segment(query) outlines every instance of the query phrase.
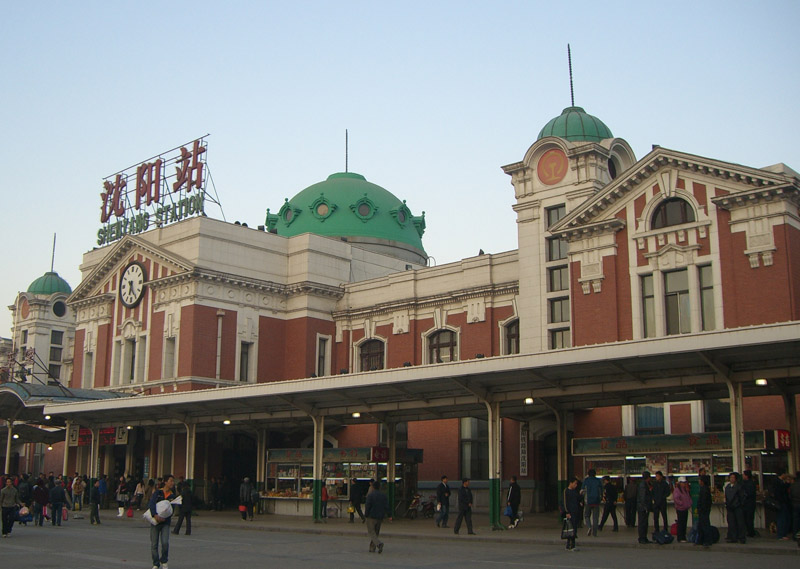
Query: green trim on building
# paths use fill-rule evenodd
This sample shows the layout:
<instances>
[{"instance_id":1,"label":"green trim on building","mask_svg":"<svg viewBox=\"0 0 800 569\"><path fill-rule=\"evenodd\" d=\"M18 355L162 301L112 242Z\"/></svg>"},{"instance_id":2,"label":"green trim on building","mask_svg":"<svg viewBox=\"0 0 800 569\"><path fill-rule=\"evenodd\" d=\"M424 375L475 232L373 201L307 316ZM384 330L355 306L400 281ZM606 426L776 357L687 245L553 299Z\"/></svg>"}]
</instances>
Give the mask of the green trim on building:
<instances>
[{"instance_id":1,"label":"green trim on building","mask_svg":"<svg viewBox=\"0 0 800 569\"><path fill-rule=\"evenodd\" d=\"M72 290L69 284L55 272L50 271L46 273L32 282L28 287L27 292L39 295L50 295L56 293L72 294Z\"/></svg>"}]
</instances>

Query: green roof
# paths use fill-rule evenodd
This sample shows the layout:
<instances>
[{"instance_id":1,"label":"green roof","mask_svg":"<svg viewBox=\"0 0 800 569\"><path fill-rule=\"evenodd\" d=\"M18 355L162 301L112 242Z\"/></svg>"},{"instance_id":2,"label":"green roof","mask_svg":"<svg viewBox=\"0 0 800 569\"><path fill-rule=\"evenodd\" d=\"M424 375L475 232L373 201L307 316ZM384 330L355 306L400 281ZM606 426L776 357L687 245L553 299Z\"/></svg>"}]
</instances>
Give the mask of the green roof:
<instances>
[{"instance_id":1,"label":"green roof","mask_svg":"<svg viewBox=\"0 0 800 569\"><path fill-rule=\"evenodd\" d=\"M396 243L410 247L426 258L421 239L425 229L424 211L422 216L414 216L404 201L378 185L368 182L364 176L350 171L330 175L325 181L311 185L284 203L277 214L267 213L266 223L269 230L288 237L306 233L312 233L326 236L350 238L367 242L375 241L388 244Z\"/></svg>"},{"instance_id":2,"label":"green roof","mask_svg":"<svg viewBox=\"0 0 800 569\"><path fill-rule=\"evenodd\" d=\"M39 295L49 295L60 292L62 293L71 294L72 290L69 284L55 272L47 272L42 276L33 281L28 287L27 292Z\"/></svg>"},{"instance_id":3,"label":"green roof","mask_svg":"<svg viewBox=\"0 0 800 569\"><path fill-rule=\"evenodd\" d=\"M585 112L582 107L566 107L560 115L552 119L543 127L536 140L549 136L553 136L572 141L591 141L596 142L613 137L609 128L599 119Z\"/></svg>"}]
</instances>

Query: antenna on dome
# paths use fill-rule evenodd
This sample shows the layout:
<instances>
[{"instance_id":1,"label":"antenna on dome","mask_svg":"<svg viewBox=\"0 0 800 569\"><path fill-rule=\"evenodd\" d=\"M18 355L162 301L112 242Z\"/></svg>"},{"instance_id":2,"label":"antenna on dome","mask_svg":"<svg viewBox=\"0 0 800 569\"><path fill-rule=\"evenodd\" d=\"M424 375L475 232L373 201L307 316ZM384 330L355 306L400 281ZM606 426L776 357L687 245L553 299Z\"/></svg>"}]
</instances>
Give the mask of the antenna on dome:
<instances>
[{"instance_id":1,"label":"antenna on dome","mask_svg":"<svg viewBox=\"0 0 800 569\"><path fill-rule=\"evenodd\" d=\"M348 172L349 146L349 138L348 131L346 128L345 135L345 172Z\"/></svg>"},{"instance_id":2,"label":"antenna on dome","mask_svg":"<svg viewBox=\"0 0 800 569\"><path fill-rule=\"evenodd\" d=\"M570 44L568 44L568 63L569 67L570 87L571 102L571 106L575 107L574 101L573 78L572 66L571 59L571 53Z\"/></svg>"},{"instance_id":3,"label":"antenna on dome","mask_svg":"<svg viewBox=\"0 0 800 569\"><path fill-rule=\"evenodd\" d=\"M53 244L51 262L51 272L55 271L54 270L54 259L55 255L56 239L56 233L54 233Z\"/></svg>"}]
</instances>

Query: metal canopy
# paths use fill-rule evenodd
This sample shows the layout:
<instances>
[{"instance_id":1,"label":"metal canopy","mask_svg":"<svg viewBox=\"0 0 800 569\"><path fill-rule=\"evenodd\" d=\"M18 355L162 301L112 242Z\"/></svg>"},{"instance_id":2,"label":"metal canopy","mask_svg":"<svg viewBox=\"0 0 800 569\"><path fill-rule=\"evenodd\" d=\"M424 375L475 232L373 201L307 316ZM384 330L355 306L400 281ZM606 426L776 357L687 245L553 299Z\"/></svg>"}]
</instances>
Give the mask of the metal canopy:
<instances>
[{"instance_id":1,"label":"metal canopy","mask_svg":"<svg viewBox=\"0 0 800 569\"><path fill-rule=\"evenodd\" d=\"M40 427L24 424L15 424L12 429L12 433L20 437L14 440L15 444L32 443L38 443L53 444L65 440L65 429L61 428L50 428ZM0 429L0 441L6 440L8 436L8 427L3 425Z\"/></svg>"},{"instance_id":2,"label":"metal canopy","mask_svg":"<svg viewBox=\"0 0 800 569\"><path fill-rule=\"evenodd\" d=\"M552 417L552 409L569 411L596 407L729 397L725 377L743 386L744 397L800 393L800 322L689 335L606 344L532 354L516 355L325 377L146 396L131 396L114 400L45 405L44 412L85 426L126 425L184 429L183 424L196 423L198 430L211 430L265 427L275 429L307 428L310 415L325 416L327 430L348 424L412 421L486 415L486 402L499 402L502 416L526 421L542 416ZM755 386L756 378L768 378L768 387ZM526 397L534 398L534 404L525 405ZM222 420L231 420L231 425L224 428ZM360 412L360 418L353 419L352 412Z\"/></svg>"}]
</instances>

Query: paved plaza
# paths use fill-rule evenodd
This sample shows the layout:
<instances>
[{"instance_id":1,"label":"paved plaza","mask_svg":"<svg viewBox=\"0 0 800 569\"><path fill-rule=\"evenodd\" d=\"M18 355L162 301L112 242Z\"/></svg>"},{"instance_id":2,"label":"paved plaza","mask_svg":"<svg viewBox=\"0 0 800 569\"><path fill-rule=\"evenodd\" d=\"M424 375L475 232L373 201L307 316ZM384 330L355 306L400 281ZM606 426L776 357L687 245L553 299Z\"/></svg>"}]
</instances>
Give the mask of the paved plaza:
<instances>
[{"instance_id":1,"label":"paved plaza","mask_svg":"<svg viewBox=\"0 0 800 569\"><path fill-rule=\"evenodd\" d=\"M609 532L610 526L595 539L579 533L577 553L566 552L559 537L559 526L553 514L529 516L518 529L498 532L488 529L488 516L475 515L476 536L454 535L450 529L437 529L430 520L399 520L385 523L382 533L386 546L383 555L369 554L365 526L359 523L349 524L345 519L331 519L326 523L316 524L305 518L281 516L258 516L254 522L243 522L236 512L201 512L194 519L192 536L170 536L170 569L200 569L271 566L283 569L333 567L349 568L354 566L470 568L493 567L567 568L572 567L611 569L619 567L685 568L701 562L704 569L752 568L754 564L776 563L780 566L792 566L800 555L800 549L794 542L779 542L772 537L751 539L746 545L719 544L708 550L686 544L639 546L635 530L622 527L618 533ZM91 526L87 519L67 521L62 527L15 527L11 538L0 540L0 567L18 569L104 569L122 567L149 569L149 531L140 519L116 519L112 510L102 510L102 526Z\"/></svg>"}]
</instances>

